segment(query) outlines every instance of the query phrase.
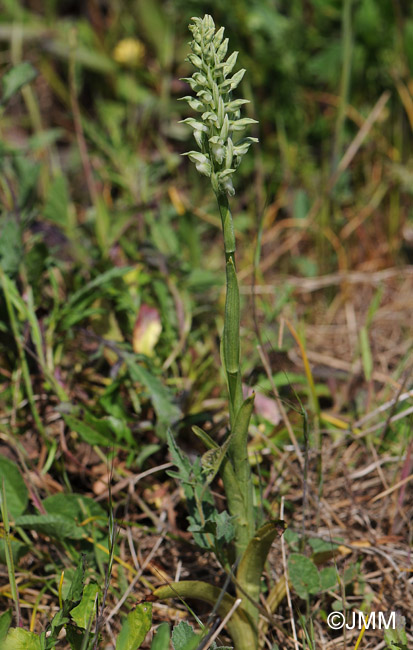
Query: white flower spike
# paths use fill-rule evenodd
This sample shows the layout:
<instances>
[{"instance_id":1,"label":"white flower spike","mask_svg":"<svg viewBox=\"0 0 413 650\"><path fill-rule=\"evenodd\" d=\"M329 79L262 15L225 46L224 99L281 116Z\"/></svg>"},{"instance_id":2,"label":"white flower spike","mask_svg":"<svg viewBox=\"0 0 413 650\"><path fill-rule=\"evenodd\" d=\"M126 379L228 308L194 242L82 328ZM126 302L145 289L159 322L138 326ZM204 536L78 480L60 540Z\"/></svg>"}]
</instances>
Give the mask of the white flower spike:
<instances>
[{"instance_id":1,"label":"white flower spike","mask_svg":"<svg viewBox=\"0 0 413 650\"><path fill-rule=\"evenodd\" d=\"M233 196L235 192L231 178L241 160L253 142L258 142L257 138L249 137L233 143L233 134L243 130L247 125L258 122L250 118L240 118L240 107L249 101L244 99L231 100L231 92L237 88L245 73L245 69L241 69L230 77L237 60L238 52L234 52L225 60L228 49L228 38L223 38L224 28L215 31L215 25L211 16L206 14L203 19L195 17L189 27L194 37L190 44L192 52L187 58L198 70L189 78L184 79L190 86L196 97L186 96L182 98L198 113L197 119L189 118L181 121L193 127L194 136L201 153L192 151L186 154L195 164L199 172L210 177L215 193Z\"/></svg>"}]
</instances>

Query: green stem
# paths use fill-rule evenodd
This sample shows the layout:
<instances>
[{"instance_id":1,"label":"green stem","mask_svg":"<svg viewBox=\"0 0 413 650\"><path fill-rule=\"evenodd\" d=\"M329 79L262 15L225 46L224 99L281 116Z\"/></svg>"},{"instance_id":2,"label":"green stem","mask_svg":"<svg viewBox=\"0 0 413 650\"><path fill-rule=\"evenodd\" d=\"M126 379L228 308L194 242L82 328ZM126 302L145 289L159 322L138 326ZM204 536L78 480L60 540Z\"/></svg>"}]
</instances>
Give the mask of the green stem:
<instances>
[{"instance_id":1,"label":"green stem","mask_svg":"<svg viewBox=\"0 0 413 650\"><path fill-rule=\"evenodd\" d=\"M341 155L344 132L343 132L345 121L349 95L351 71L353 38L352 33L352 10L353 0L345 0L343 5L342 14L342 41L343 61L340 84L340 97L338 113L335 131L333 158L333 168L336 169Z\"/></svg>"},{"instance_id":2,"label":"green stem","mask_svg":"<svg viewBox=\"0 0 413 650\"><path fill-rule=\"evenodd\" d=\"M223 193L216 194L221 217L224 241L226 264L226 297L223 339L223 352L225 368L227 376L229 395L230 419L231 429L233 428L238 411L243 401L239 358L240 354L240 316L239 291L235 263L236 242L234 232L232 215L229 206L227 195Z\"/></svg>"}]
</instances>

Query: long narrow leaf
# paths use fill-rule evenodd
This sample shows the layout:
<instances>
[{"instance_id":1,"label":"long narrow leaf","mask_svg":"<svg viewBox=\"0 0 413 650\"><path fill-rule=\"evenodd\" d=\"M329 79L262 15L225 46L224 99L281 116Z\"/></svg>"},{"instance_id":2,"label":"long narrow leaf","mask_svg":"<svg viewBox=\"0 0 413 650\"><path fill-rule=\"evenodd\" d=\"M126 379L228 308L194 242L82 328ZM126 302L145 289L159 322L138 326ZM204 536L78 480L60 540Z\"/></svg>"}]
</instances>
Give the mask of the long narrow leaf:
<instances>
[{"instance_id":1,"label":"long narrow leaf","mask_svg":"<svg viewBox=\"0 0 413 650\"><path fill-rule=\"evenodd\" d=\"M284 531L284 527L281 521L272 521L263 525L256 533L249 543L247 548L240 562L237 573L237 581L241 589L237 590L238 597L242 597L243 592L246 592L252 600L258 603L259 599L261 584L261 578L266 560L270 549L274 539ZM258 621L258 610L251 601L244 599L244 608L257 623Z\"/></svg>"}]
</instances>

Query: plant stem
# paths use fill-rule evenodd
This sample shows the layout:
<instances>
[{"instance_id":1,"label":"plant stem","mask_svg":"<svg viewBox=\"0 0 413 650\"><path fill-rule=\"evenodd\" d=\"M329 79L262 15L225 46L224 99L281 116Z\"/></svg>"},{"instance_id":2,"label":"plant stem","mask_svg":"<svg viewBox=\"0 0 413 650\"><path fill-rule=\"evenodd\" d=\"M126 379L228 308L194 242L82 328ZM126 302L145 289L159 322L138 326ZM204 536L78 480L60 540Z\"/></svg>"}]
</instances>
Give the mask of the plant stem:
<instances>
[{"instance_id":1,"label":"plant stem","mask_svg":"<svg viewBox=\"0 0 413 650\"><path fill-rule=\"evenodd\" d=\"M238 282L236 273L235 260L236 245L232 218L227 195L220 192L216 194L222 222L226 263L226 294L225 315L223 339L223 352L225 368L227 376L229 395L230 417L231 430L234 426L236 417L243 400L242 391L239 359L240 351L240 314Z\"/></svg>"}]
</instances>

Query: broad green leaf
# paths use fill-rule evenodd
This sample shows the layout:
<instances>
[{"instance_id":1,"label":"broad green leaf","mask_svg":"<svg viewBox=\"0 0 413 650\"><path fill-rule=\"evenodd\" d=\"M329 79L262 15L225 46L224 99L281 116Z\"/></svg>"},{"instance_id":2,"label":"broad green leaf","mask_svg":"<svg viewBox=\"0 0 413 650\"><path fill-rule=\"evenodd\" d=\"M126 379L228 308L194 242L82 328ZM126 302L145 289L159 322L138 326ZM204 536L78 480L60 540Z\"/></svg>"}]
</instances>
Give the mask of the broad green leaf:
<instances>
[{"instance_id":1,"label":"broad green leaf","mask_svg":"<svg viewBox=\"0 0 413 650\"><path fill-rule=\"evenodd\" d=\"M59 514L64 513L64 516L71 518L76 523L80 525L85 520L91 517L99 519L102 521L107 521L107 514L102 506L91 498L80 494L59 493L50 496L43 500L43 506L48 514ZM86 533L88 529L87 526L82 526L82 530Z\"/></svg>"},{"instance_id":2,"label":"broad green leaf","mask_svg":"<svg viewBox=\"0 0 413 650\"><path fill-rule=\"evenodd\" d=\"M1 614L0 617L0 643L2 643L6 636L12 621L12 614L11 610L7 610Z\"/></svg>"},{"instance_id":3,"label":"broad green leaf","mask_svg":"<svg viewBox=\"0 0 413 650\"><path fill-rule=\"evenodd\" d=\"M326 591L333 588L338 582L337 571L335 567L323 567L319 572L321 591Z\"/></svg>"},{"instance_id":4,"label":"broad green leaf","mask_svg":"<svg viewBox=\"0 0 413 650\"><path fill-rule=\"evenodd\" d=\"M2 650L41 650L41 645L39 636L22 628L11 628L8 633L6 638L2 646Z\"/></svg>"},{"instance_id":5,"label":"broad green leaf","mask_svg":"<svg viewBox=\"0 0 413 650\"><path fill-rule=\"evenodd\" d=\"M319 592L321 588L319 573L314 563L307 557L298 553L292 553L288 560L288 569L289 577L294 588L297 593L301 598L306 599L308 598L310 594L315 594Z\"/></svg>"},{"instance_id":6,"label":"broad green leaf","mask_svg":"<svg viewBox=\"0 0 413 650\"><path fill-rule=\"evenodd\" d=\"M129 613L123 624L117 639L116 650L137 650L145 638L151 627L152 621L152 603L143 603L136 606L136 608Z\"/></svg>"},{"instance_id":7,"label":"broad green leaf","mask_svg":"<svg viewBox=\"0 0 413 650\"><path fill-rule=\"evenodd\" d=\"M114 444L114 438L107 437L88 424L70 415L63 414L63 418L67 425L74 431L79 434L84 441L91 445L109 446Z\"/></svg>"},{"instance_id":8,"label":"broad green leaf","mask_svg":"<svg viewBox=\"0 0 413 650\"><path fill-rule=\"evenodd\" d=\"M78 527L72 519L62 514L40 514L38 515L23 515L15 519L15 525L27 529L33 530L56 539L62 540L66 538L76 539L80 539L84 536L85 532L82 528Z\"/></svg>"},{"instance_id":9,"label":"broad green leaf","mask_svg":"<svg viewBox=\"0 0 413 650\"><path fill-rule=\"evenodd\" d=\"M163 622L165 623L161 623L157 629L151 644L150 650L169 650L170 638L170 628L168 622Z\"/></svg>"},{"instance_id":10,"label":"broad green leaf","mask_svg":"<svg viewBox=\"0 0 413 650\"><path fill-rule=\"evenodd\" d=\"M181 621L178 625L174 626L172 634L172 642L174 650L183 650L186 646L186 645L194 640L197 643L199 639L192 626L185 621Z\"/></svg>"},{"instance_id":11,"label":"broad green leaf","mask_svg":"<svg viewBox=\"0 0 413 650\"><path fill-rule=\"evenodd\" d=\"M0 456L0 492L2 488L2 481L4 480L6 498L8 511L11 518L14 519L23 513L27 506L28 500L28 491L18 468L14 462L3 456Z\"/></svg>"},{"instance_id":12,"label":"broad green leaf","mask_svg":"<svg viewBox=\"0 0 413 650\"><path fill-rule=\"evenodd\" d=\"M3 75L1 84L2 86L2 96L0 102L1 105L5 105L22 87L36 78L37 72L33 66L28 62L23 62L16 65Z\"/></svg>"},{"instance_id":13,"label":"broad green leaf","mask_svg":"<svg viewBox=\"0 0 413 650\"><path fill-rule=\"evenodd\" d=\"M217 587L202 581L193 581L190 580L172 583L158 588L151 594L160 600L179 597L184 599L191 598L200 600L214 606L221 597L221 590ZM258 640L256 627L241 605L233 613L226 626L237 650L256 650ZM223 597L217 610L220 617L223 618L229 613L235 602L235 598L226 593Z\"/></svg>"},{"instance_id":14,"label":"broad green leaf","mask_svg":"<svg viewBox=\"0 0 413 650\"><path fill-rule=\"evenodd\" d=\"M96 598L100 593L100 587L95 583L90 583L84 587L82 598L79 604L70 611L70 616L80 628L86 629L88 627L90 619L92 618L96 610Z\"/></svg>"},{"instance_id":15,"label":"broad green leaf","mask_svg":"<svg viewBox=\"0 0 413 650\"><path fill-rule=\"evenodd\" d=\"M308 542L312 549L314 554L325 553L330 553L338 549L339 545L338 543L331 542L316 538L311 538Z\"/></svg>"}]
</instances>

